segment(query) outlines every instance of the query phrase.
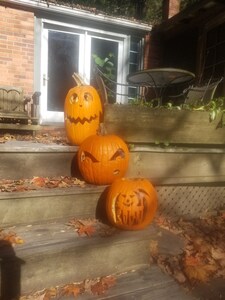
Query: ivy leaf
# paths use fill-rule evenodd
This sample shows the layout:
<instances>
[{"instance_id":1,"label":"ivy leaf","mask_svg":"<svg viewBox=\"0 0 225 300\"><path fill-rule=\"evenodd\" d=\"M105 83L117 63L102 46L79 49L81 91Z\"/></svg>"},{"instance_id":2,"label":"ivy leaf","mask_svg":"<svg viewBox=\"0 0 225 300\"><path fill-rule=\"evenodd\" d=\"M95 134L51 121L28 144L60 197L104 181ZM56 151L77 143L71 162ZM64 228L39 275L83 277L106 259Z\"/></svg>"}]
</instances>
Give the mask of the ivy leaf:
<instances>
[{"instance_id":1,"label":"ivy leaf","mask_svg":"<svg viewBox=\"0 0 225 300\"><path fill-rule=\"evenodd\" d=\"M211 112L210 110L209 117L209 121L211 122L215 120L217 114L216 110L212 110Z\"/></svg>"}]
</instances>

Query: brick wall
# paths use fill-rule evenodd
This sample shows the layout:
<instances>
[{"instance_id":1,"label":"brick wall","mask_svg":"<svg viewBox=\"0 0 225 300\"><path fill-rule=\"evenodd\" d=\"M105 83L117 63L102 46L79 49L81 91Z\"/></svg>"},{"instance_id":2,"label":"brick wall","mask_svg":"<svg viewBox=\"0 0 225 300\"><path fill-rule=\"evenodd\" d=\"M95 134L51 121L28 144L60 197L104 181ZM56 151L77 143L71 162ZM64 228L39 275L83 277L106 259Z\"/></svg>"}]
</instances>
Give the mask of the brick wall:
<instances>
[{"instance_id":1,"label":"brick wall","mask_svg":"<svg viewBox=\"0 0 225 300\"><path fill-rule=\"evenodd\" d=\"M144 59L144 69L152 68L156 68L161 66L162 62L162 47L161 43L160 38L153 30L152 32L147 35L146 34L145 40Z\"/></svg>"},{"instance_id":2,"label":"brick wall","mask_svg":"<svg viewBox=\"0 0 225 300\"><path fill-rule=\"evenodd\" d=\"M172 17L178 13L179 13L180 9L180 0L163 0L163 5L162 16L163 20L166 20Z\"/></svg>"},{"instance_id":3,"label":"brick wall","mask_svg":"<svg viewBox=\"0 0 225 300\"><path fill-rule=\"evenodd\" d=\"M34 17L33 13L14 9L2 6L0 6L0 76L0 85L6 85L19 86L24 89L25 94L33 94L34 63Z\"/></svg>"}]
</instances>

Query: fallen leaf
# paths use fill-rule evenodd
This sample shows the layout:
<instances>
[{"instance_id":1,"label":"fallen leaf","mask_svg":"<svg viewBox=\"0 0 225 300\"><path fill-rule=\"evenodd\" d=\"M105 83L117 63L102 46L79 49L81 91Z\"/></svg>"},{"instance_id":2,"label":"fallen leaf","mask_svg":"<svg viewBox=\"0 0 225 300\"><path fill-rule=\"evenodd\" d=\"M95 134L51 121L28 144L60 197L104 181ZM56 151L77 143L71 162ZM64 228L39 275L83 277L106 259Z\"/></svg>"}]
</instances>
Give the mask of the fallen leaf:
<instances>
[{"instance_id":1,"label":"fallen leaf","mask_svg":"<svg viewBox=\"0 0 225 300\"><path fill-rule=\"evenodd\" d=\"M3 240L8 242L13 245L16 244L23 244L24 242L24 241L21 237L17 236L18 235L14 232L5 232L4 230L0 229L0 240Z\"/></svg>"},{"instance_id":2,"label":"fallen leaf","mask_svg":"<svg viewBox=\"0 0 225 300\"><path fill-rule=\"evenodd\" d=\"M42 177L33 177L33 180L32 178L31 183L39 187L44 187L46 183L46 179Z\"/></svg>"},{"instance_id":3,"label":"fallen leaf","mask_svg":"<svg viewBox=\"0 0 225 300\"><path fill-rule=\"evenodd\" d=\"M46 290L43 300L49 300L56 297L57 295L57 289L53 287L51 288Z\"/></svg>"},{"instance_id":4,"label":"fallen leaf","mask_svg":"<svg viewBox=\"0 0 225 300\"><path fill-rule=\"evenodd\" d=\"M74 295L72 296L76 297L83 292L80 285L78 284L71 283L73 284L68 284L63 287L61 293L62 296L67 296Z\"/></svg>"},{"instance_id":5,"label":"fallen leaf","mask_svg":"<svg viewBox=\"0 0 225 300\"><path fill-rule=\"evenodd\" d=\"M182 284L186 282L187 278L186 277L182 271L178 270L175 269L173 273L173 277L180 283L182 283Z\"/></svg>"},{"instance_id":6,"label":"fallen leaf","mask_svg":"<svg viewBox=\"0 0 225 300\"><path fill-rule=\"evenodd\" d=\"M115 285L116 283L116 277L112 276L105 276L107 277L102 277L101 280L103 285L107 287L107 289L108 289Z\"/></svg>"},{"instance_id":7,"label":"fallen leaf","mask_svg":"<svg viewBox=\"0 0 225 300\"><path fill-rule=\"evenodd\" d=\"M101 295L105 293L106 292L106 288L105 287L102 283L101 281L100 281L96 283L91 286L91 292L95 295Z\"/></svg>"},{"instance_id":8,"label":"fallen leaf","mask_svg":"<svg viewBox=\"0 0 225 300\"><path fill-rule=\"evenodd\" d=\"M150 243L149 247L150 249L150 255L154 258L156 258L158 256L159 252L158 245L158 241L154 240L151 240Z\"/></svg>"},{"instance_id":9,"label":"fallen leaf","mask_svg":"<svg viewBox=\"0 0 225 300\"><path fill-rule=\"evenodd\" d=\"M223 249L219 247L215 248L216 247L211 247L211 254L213 259L218 260L225 260L225 248Z\"/></svg>"},{"instance_id":10,"label":"fallen leaf","mask_svg":"<svg viewBox=\"0 0 225 300\"><path fill-rule=\"evenodd\" d=\"M89 237L93 235L95 231L95 228L91 225L85 225L81 224L79 228L78 227L77 232L79 236L84 235L88 236Z\"/></svg>"},{"instance_id":11,"label":"fallen leaf","mask_svg":"<svg viewBox=\"0 0 225 300\"><path fill-rule=\"evenodd\" d=\"M213 273L217 270L217 266L213 265L201 264L203 265L189 265L185 266L184 271L185 274L191 282L201 282L205 283L208 282Z\"/></svg>"},{"instance_id":12,"label":"fallen leaf","mask_svg":"<svg viewBox=\"0 0 225 300\"><path fill-rule=\"evenodd\" d=\"M201 263L201 261L199 257L195 256L185 256L184 261L184 265L187 266L193 266L200 265Z\"/></svg>"}]
</instances>

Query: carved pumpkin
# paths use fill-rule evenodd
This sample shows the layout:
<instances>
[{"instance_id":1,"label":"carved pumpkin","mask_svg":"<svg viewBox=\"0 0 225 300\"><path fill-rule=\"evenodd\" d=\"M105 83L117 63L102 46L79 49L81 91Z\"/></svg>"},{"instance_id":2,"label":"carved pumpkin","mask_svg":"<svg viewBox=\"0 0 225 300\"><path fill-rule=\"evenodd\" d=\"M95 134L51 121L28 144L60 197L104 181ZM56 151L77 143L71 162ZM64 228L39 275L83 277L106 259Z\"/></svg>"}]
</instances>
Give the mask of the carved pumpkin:
<instances>
[{"instance_id":1,"label":"carved pumpkin","mask_svg":"<svg viewBox=\"0 0 225 300\"><path fill-rule=\"evenodd\" d=\"M156 212L158 200L157 199L157 194L155 189L149 180L145 179L128 179L122 178L114 181L109 188L106 199L106 212L109 222L113 225L121 229L130 230L136 230L145 228L146 226L150 224Z\"/></svg>"},{"instance_id":2,"label":"carved pumpkin","mask_svg":"<svg viewBox=\"0 0 225 300\"><path fill-rule=\"evenodd\" d=\"M90 183L99 185L108 184L112 183L115 179L120 178L124 176L128 167L129 159L129 151L127 146L123 140L119 137L115 135L95 135L87 138L80 146L78 152L78 164L81 174L86 181Z\"/></svg>"},{"instance_id":3,"label":"carved pumpkin","mask_svg":"<svg viewBox=\"0 0 225 300\"><path fill-rule=\"evenodd\" d=\"M100 98L95 88L91 86L85 85L79 85L69 90L66 97L64 107L64 115L65 127L68 140L72 145L80 145L88 136L96 134L99 127L101 115L102 115L102 107Z\"/></svg>"}]
</instances>

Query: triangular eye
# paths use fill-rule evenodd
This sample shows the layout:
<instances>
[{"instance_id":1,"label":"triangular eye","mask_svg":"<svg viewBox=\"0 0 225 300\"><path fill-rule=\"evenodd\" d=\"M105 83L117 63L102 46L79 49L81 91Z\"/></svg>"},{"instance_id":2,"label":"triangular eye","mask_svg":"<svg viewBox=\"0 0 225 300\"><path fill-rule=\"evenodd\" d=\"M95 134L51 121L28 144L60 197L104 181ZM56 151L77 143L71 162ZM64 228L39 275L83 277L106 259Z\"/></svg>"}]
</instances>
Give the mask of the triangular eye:
<instances>
[{"instance_id":1,"label":"triangular eye","mask_svg":"<svg viewBox=\"0 0 225 300\"><path fill-rule=\"evenodd\" d=\"M111 158L110 160L116 160L119 156L121 158L125 158L125 153L123 149L121 148L119 148L114 154Z\"/></svg>"},{"instance_id":2,"label":"triangular eye","mask_svg":"<svg viewBox=\"0 0 225 300\"><path fill-rule=\"evenodd\" d=\"M81 160L83 161L87 158L88 158L93 162L99 162L92 154L86 151L83 151L81 155Z\"/></svg>"}]
</instances>

